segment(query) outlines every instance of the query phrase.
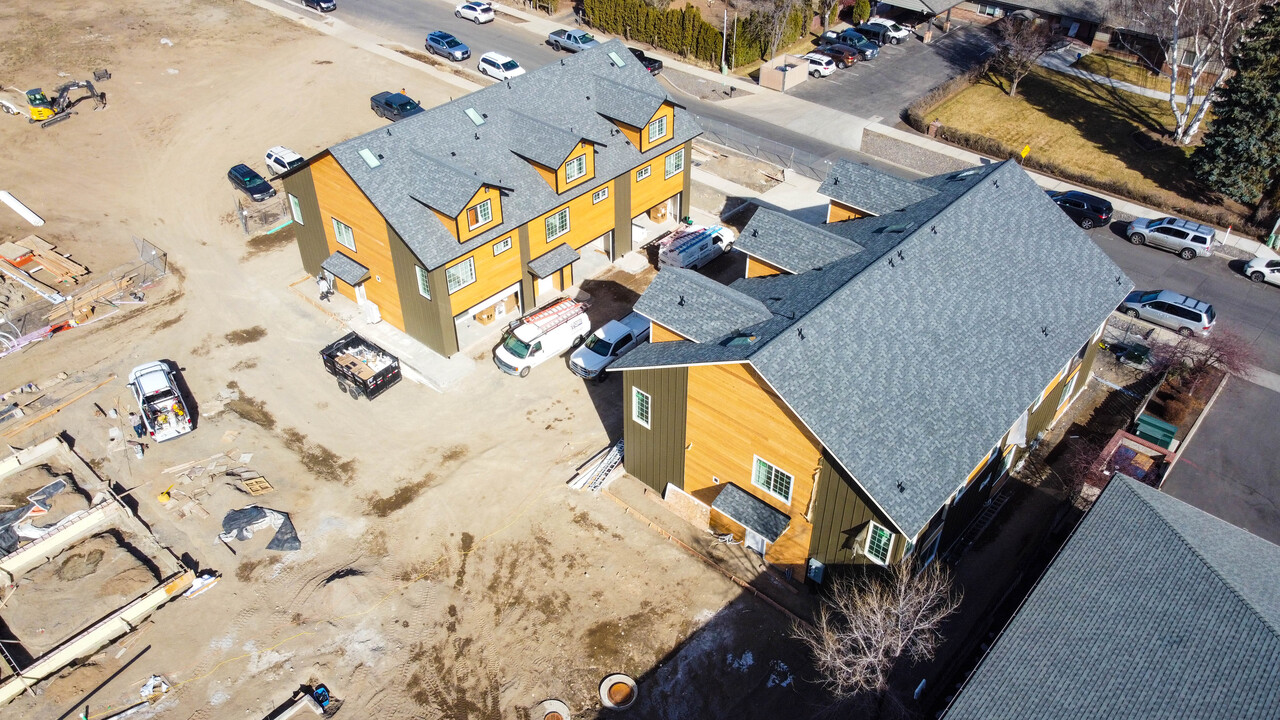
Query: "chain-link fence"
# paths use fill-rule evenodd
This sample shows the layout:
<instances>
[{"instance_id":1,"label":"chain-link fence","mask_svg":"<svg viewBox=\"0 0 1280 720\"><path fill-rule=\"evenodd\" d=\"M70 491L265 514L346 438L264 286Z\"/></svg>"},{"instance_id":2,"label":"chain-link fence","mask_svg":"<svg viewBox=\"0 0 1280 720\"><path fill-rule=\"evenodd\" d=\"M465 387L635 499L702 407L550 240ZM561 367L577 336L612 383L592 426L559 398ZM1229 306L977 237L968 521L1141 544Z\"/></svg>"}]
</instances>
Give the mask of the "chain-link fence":
<instances>
[{"instance_id":1,"label":"chain-link fence","mask_svg":"<svg viewBox=\"0 0 1280 720\"><path fill-rule=\"evenodd\" d=\"M810 178L821 181L826 178L833 164L832 161L803 150L761 137L742 129L713 119L697 116L698 122L705 132L699 140L719 145L786 169L792 170Z\"/></svg>"},{"instance_id":2,"label":"chain-link fence","mask_svg":"<svg viewBox=\"0 0 1280 720\"><path fill-rule=\"evenodd\" d=\"M72 286L52 292L42 290L29 293L41 297L20 307L0 311L0 357L16 350L34 339L45 337L55 328L86 323L115 311L126 305L144 303L146 289L167 274L167 254L148 241L135 236L133 240L137 251L136 259L102 274L95 273L91 282L81 286Z\"/></svg>"},{"instance_id":3,"label":"chain-link fence","mask_svg":"<svg viewBox=\"0 0 1280 720\"><path fill-rule=\"evenodd\" d=\"M255 236L273 231L292 222L292 217L287 199L287 193L278 193L277 195L262 202L251 202L238 195L235 198L235 215L246 236Z\"/></svg>"}]
</instances>

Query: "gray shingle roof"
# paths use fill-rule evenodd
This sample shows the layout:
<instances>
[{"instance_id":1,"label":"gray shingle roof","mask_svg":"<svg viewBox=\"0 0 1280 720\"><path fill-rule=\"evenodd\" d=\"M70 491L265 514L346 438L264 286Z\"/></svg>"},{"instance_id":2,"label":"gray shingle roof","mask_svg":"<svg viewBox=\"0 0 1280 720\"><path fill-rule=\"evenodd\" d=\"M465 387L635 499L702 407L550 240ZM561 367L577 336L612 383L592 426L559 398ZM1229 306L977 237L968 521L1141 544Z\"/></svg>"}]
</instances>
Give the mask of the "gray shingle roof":
<instances>
[{"instance_id":1,"label":"gray shingle roof","mask_svg":"<svg viewBox=\"0 0 1280 720\"><path fill-rule=\"evenodd\" d=\"M842 203L876 215L882 215L903 208L932 196L936 191L918 184L881 172L861 163L839 160L832 168L817 192Z\"/></svg>"},{"instance_id":2,"label":"gray shingle roof","mask_svg":"<svg viewBox=\"0 0 1280 720\"><path fill-rule=\"evenodd\" d=\"M930 15L938 15L944 13L946 10L959 4L963 0L884 0L885 3L892 6Z\"/></svg>"},{"instance_id":3,"label":"gray shingle roof","mask_svg":"<svg viewBox=\"0 0 1280 720\"><path fill-rule=\"evenodd\" d=\"M691 270L668 267L659 271L657 276L635 306L634 310L651 319L662 318L661 324L687 338L704 343L716 341L739 330L768 320L773 314L762 302Z\"/></svg>"},{"instance_id":4,"label":"gray shingle roof","mask_svg":"<svg viewBox=\"0 0 1280 720\"><path fill-rule=\"evenodd\" d=\"M321 268L336 277L353 286L368 279L370 275L368 268L339 252L335 252L321 263Z\"/></svg>"},{"instance_id":5,"label":"gray shingle roof","mask_svg":"<svg viewBox=\"0 0 1280 720\"><path fill-rule=\"evenodd\" d=\"M1280 718L1280 548L1123 475L1115 476L948 709L945 720L998 720L1004 718L1036 718L1040 720L1167 720L1261 720Z\"/></svg>"},{"instance_id":6,"label":"gray shingle roof","mask_svg":"<svg viewBox=\"0 0 1280 720\"><path fill-rule=\"evenodd\" d=\"M580 254L566 243L560 243L556 247L528 263L529 270L538 278L545 278L576 261L580 258Z\"/></svg>"},{"instance_id":7,"label":"gray shingle roof","mask_svg":"<svg viewBox=\"0 0 1280 720\"><path fill-rule=\"evenodd\" d=\"M782 213L761 208L753 216L744 228L735 246L746 253L793 273L820 267L862 250L860 245Z\"/></svg>"},{"instance_id":8,"label":"gray shingle roof","mask_svg":"<svg viewBox=\"0 0 1280 720\"><path fill-rule=\"evenodd\" d=\"M756 334L760 340L746 348L694 349L691 343L656 343L629 354L613 366L618 369L748 360L902 532L917 533L1064 365L1088 340L1133 285L1120 269L1060 211L1015 163L1000 163L958 179L928 178L937 194L895 213L823 226L863 246L864 250L815 270L794 275L739 279L731 289L759 300L773 314L767 321L734 329ZM636 308L659 324L700 322L672 313L669 290L660 291L663 302L647 303L648 291ZM715 321L709 322L695 340L717 347L728 337L713 337ZM699 302L685 292L686 306Z\"/></svg>"},{"instance_id":9,"label":"gray shingle roof","mask_svg":"<svg viewBox=\"0 0 1280 720\"><path fill-rule=\"evenodd\" d=\"M717 510L743 526L763 536L770 542L776 542L790 524L790 517L733 484L728 484L721 491L711 505L712 509Z\"/></svg>"},{"instance_id":10,"label":"gray shingle roof","mask_svg":"<svg viewBox=\"0 0 1280 720\"><path fill-rule=\"evenodd\" d=\"M330 152L428 270L438 267L576 197L593 192L606 182L702 133L692 115L676 106L672 139L642 154L632 146L608 116L643 125L668 96L638 62L627 62L620 69L608 58L611 51L628 60L632 56L619 41L610 41L590 50L572 55L505 83L495 84L420 114L329 147ZM595 178L559 195L519 153L543 163L567 146L570 137L595 141ZM458 242L428 207L456 216L483 182L502 188L502 224L466 242ZM367 149L380 163L371 169L359 152ZM484 121L477 127L465 110L473 109ZM635 118L651 107L643 122Z\"/></svg>"}]
</instances>

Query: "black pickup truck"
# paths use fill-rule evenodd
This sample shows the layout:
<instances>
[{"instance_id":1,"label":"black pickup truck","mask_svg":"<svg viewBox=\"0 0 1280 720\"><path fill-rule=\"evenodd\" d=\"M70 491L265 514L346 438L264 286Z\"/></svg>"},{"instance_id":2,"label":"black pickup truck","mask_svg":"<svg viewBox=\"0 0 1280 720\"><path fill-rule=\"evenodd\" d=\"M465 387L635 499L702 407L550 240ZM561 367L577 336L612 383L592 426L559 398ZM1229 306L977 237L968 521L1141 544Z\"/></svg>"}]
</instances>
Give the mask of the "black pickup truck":
<instances>
[{"instance_id":1,"label":"black pickup truck","mask_svg":"<svg viewBox=\"0 0 1280 720\"><path fill-rule=\"evenodd\" d=\"M629 48L628 49L633 55L652 76L658 75L663 70L663 61L648 56L641 50L637 48Z\"/></svg>"},{"instance_id":2,"label":"black pickup truck","mask_svg":"<svg viewBox=\"0 0 1280 720\"><path fill-rule=\"evenodd\" d=\"M400 364L397 358L352 331L319 351L326 370L336 377L339 389L350 394L352 398L368 397L370 401L398 382L402 377Z\"/></svg>"},{"instance_id":3,"label":"black pickup truck","mask_svg":"<svg viewBox=\"0 0 1280 720\"><path fill-rule=\"evenodd\" d=\"M395 93L383 91L371 97L371 108L378 116L395 122L425 111L418 103L402 93Z\"/></svg>"}]
</instances>

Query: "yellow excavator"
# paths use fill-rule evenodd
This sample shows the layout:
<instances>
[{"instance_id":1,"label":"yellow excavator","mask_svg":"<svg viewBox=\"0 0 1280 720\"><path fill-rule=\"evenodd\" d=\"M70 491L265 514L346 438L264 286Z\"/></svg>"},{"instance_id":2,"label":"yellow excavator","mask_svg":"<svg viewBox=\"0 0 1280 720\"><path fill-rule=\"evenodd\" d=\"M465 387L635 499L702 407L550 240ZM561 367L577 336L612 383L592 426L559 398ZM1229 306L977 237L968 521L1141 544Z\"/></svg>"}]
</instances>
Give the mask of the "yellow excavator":
<instances>
[{"instance_id":1,"label":"yellow excavator","mask_svg":"<svg viewBox=\"0 0 1280 720\"><path fill-rule=\"evenodd\" d=\"M85 100L94 99L96 111L106 107L106 92L98 92L89 80L76 80L58 87L51 100L40 88L28 90L26 94L30 115L29 122L33 123L40 122L43 129L70 117L72 108ZM82 89L86 91L77 97L72 97L74 92Z\"/></svg>"}]
</instances>

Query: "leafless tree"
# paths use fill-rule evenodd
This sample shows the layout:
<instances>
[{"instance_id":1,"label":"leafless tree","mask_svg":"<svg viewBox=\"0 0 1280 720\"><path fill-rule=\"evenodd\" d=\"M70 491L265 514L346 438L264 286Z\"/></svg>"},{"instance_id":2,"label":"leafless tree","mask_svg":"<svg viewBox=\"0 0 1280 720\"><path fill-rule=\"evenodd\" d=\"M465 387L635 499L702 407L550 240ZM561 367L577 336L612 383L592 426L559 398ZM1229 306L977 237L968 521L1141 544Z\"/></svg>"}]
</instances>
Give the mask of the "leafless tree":
<instances>
[{"instance_id":1,"label":"leafless tree","mask_svg":"<svg viewBox=\"0 0 1280 720\"><path fill-rule=\"evenodd\" d=\"M1175 344L1159 346L1152 349L1157 369L1167 369L1170 375L1181 379L1185 384L1187 392L1193 392L1198 383L1204 379L1209 368L1214 367L1232 375L1248 375L1256 361L1256 352L1247 339L1236 333L1222 329L1203 339L1184 338Z\"/></svg>"},{"instance_id":2,"label":"leafless tree","mask_svg":"<svg viewBox=\"0 0 1280 720\"><path fill-rule=\"evenodd\" d=\"M778 49L793 13L800 4L800 0L766 0L754 6L758 12L753 13L747 31L762 41L769 49L768 58L771 59L777 56Z\"/></svg>"},{"instance_id":3,"label":"leafless tree","mask_svg":"<svg viewBox=\"0 0 1280 720\"><path fill-rule=\"evenodd\" d=\"M1054 38L1048 24L1037 20L1009 16L999 21L994 28L999 41L999 50L991 63L994 68L1009 79L1011 83L1008 93L1010 97L1016 97L1019 82L1034 69L1039 58L1050 48Z\"/></svg>"},{"instance_id":4,"label":"leafless tree","mask_svg":"<svg viewBox=\"0 0 1280 720\"><path fill-rule=\"evenodd\" d=\"M1179 144L1190 144L1212 104L1215 92L1225 80L1230 58L1239 35L1256 19L1261 0L1118 0L1117 10L1121 16L1148 35L1161 48L1169 68L1169 105L1174 118L1173 137ZM1137 35L1122 32L1119 37L1129 50L1141 55ZM1213 78L1201 95L1195 96L1196 90L1207 73ZM1178 97L1181 83L1185 76L1187 89L1185 102L1179 102Z\"/></svg>"},{"instance_id":5,"label":"leafless tree","mask_svg":"<svg viewBox=\"0 0 1280 720\"><path fill-rule=\"evenodd\" d=\"M888 689L890 673L904 656L914 661L931 659L942 641L939 629L943 620L958 608L962 596L952 592L949 573L936 563L917 573L912 563L904 562L879 573L837 579L813 626L797 626L792 633L812 651L821 679L839 701L861 694L883 696Z\"/></svg>"}]
</instances>

